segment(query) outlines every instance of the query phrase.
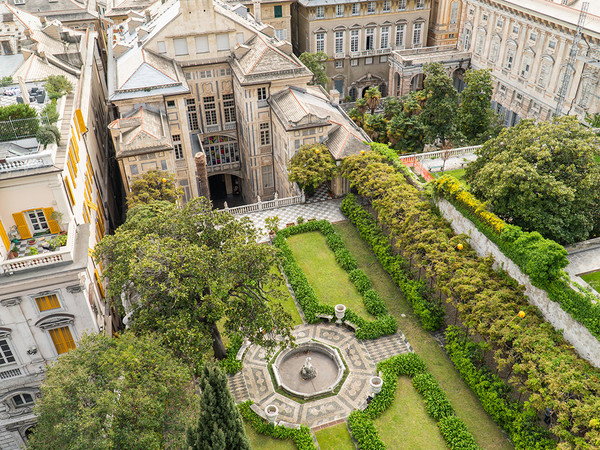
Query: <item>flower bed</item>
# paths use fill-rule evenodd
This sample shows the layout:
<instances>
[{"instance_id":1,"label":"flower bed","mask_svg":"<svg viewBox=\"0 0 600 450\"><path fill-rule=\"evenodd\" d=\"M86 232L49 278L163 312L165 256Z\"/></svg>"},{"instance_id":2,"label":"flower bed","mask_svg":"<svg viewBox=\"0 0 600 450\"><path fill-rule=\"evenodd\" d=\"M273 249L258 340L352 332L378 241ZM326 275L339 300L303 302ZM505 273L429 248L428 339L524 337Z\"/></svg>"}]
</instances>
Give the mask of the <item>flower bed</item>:
<instances>
[{"instance_id":1,"label":"flower bed","mask_svg":"<svg viewBox=\"0 0 600 450\"><path fill-rule=\"evenodd\" d=\"M333 251L340 266L349 273L349 277L363 297L363 301L368 312L376 317L376 321L369 321L347 308L344 318L358 326L356 333L357 339L375 339L382 336L392 334L397 331L397 325L395 319L389 315L382 299L371 287L371 282L363 271L357 268L357 262L345 247L342 240L330 223L325 220L320 221L312 221L286 228L278 232L273 244L281 250L283 270L291 286L308 323L317 323L320 319L316 314L325 314L335 316L334 307L320 303L306 276L297 263L291 250L287 243L287 238L292 235L312 231L320 231L325 237L329 248Z\"/></svg>"},{"instance_id":2,"label":"flower bed","mask_svg":"<svg viewBox=\"0 0 600 450\"><path fill-rule=\"evenodd\" d=\"M426 365L416 353L409 353L394 356L378 364L377 369L382 373L383 383L381 392L375 396L365 411L354 411L348 419L352 434L358 443L360 449L370 450L386 449L385 445L380 438L374 425L373 420L383 413L393 403L399 376L409 376L416 390L423 396L428 414L438 422L438 426L449 448L456 449L474 450L479 448L476 444L473 437L468 431L463 421L454 415L454 411L445 394L437 382L427 371Z\"/></svg>"},{"instance_id":3,"label":"flower bed","mask_svg":"<svg viewBox=\"0 0 600 450\"><path fill-rule=\"evenodd\" d=\"M462 186L456 178L449 176L443 176L432 183L436 193L450 202L487 237L498 246L505 255L518 265L521 270L530 277L531 283L535 286L546 291L550 299L560 304L561 308L588 329L592 335L600 340L600 307L594 294L577 292L571 288L568 275L562 270L568 263L565 249L554 241L543 238L538 232L524 232L518 227L507 224L492 213L486 210L484 205Z\"/></svg>"}]
</instances>

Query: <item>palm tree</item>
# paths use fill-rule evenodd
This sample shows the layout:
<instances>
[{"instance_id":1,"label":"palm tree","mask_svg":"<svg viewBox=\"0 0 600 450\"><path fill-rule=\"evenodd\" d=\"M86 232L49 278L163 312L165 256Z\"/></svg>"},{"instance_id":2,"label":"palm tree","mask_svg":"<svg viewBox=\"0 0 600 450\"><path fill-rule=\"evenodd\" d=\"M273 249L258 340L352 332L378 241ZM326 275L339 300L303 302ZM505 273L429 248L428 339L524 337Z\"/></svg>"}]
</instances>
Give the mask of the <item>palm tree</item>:
<instances>
[{"instance_id":1,"label":"palm tree","mask_svg":"<svg viewBox=\"0 0 600 450\"><path fill-rule=\"evenodd\" d=\"M364 97L372 115L375 110L379 104L381 97L381 93L376 85L368 88L364 95Z\"/></svg>"}]
</instances>

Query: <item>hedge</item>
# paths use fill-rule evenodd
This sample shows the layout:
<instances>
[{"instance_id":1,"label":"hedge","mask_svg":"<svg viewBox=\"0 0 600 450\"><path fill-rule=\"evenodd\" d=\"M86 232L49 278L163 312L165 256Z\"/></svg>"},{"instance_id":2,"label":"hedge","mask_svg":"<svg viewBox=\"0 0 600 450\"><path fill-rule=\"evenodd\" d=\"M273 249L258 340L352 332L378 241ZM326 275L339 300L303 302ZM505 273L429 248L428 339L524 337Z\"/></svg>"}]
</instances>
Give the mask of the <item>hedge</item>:
<instances>
[{"instance_id":1,"label":"hedge","mask_svg":"<svg viewBox=\"0 0 600 450\"><path fill-rule=\"evenodd\" d=\"M455 416L453 409L445 394L437 382L427 370L426 366L422 359L416 353L407 353L394 356L378 364L377 369L381 374L383 381L382 390L376 395L364 411L354 411L348 419L352 435L359 445L359 449L367 450L385 448L372 422L393 404L399 375L411 377L416 390L421 394L424 400L428 414L437 421L443 436L450 448L478 449L472 436L468 431L461 420ZM456 417L447 424L443 421L451 417ZM461 428L454 424L463 424Z\"/></svg>"},{"instance_id":2,"label":"hedge","mask_svg":"<svg viewBox=\"0 0 600 450\"><path fill-rule=\"evenodd\" d=\"M521 270L530 277L531 284L546 291L550 299L560 304L561 308L588 329L592 335L600 340L600 305L593 294L577 292L571 288L569 278L562 269L568 264L564 248L553 240L543 238L538 232L523 232L520 227L507 224L492 213L486 210L485 205L478 200L454 177L446 175L432 182L436 194L443 197L451 203L487 237L498 246L505 255L518 265Z\"/></svg>"},{"instance_id":3,"label":"hedge","mask_svg":"<svg viewBox=\"0 0 600 450\"><path fill-rule=\"evenodd\" d=\"M297 263L292 252L287 243L287 238L292 235L312 231L319 231L325 236L327 244L334 253L340 266L349 273L349 277L357 289L363 296L363 301L368 312L377 318L373 321L369 321L347 308L344 319L350 321L359 327L355 334L358 339L375 339L385 335L394 334L397 330L397 324L394 318L388 314L384 301L376 292L371 289L371 283L367 276L362 270L358 269L356 261L345 247L341 238L330 223L325 220L307 222L280 230L272 243L280 250L282 268L291 286L308 323L317 323L320 319L315 315L320 314L335 315L334 307L320 303L306 276Z\"/></svg>"},{"instance_id":4,"label":"hedge","mask_svg":"<svg viewBox=\"0 0 600 450\"><path fill-rule=\"evenodd\" d=\"M454 326L449 326L446 331L446 350L453 363L465 381L478 397L483 407L504 430L509 436L516 449L551 449L556 448L556 443L546 429L538 425L539 420L535 410L511 399L510 394L511 388L504 381L484 368L478 368L473 360L473 354L483 354L479 345L470 340L462 329Z\"/></svg>"},{"instance_id":5,"label":"hedge","mask_svg":"<svg viewBox=\"0 0 600 450\"><path fill-rule=\"evenodd\" d=\"M227 354L226 358L220 361L220 365L223 370L228 374L233 375L240 371L243 365L241 360L236 359L238 352L242 345L243 341L243 336L236 334L231 337L229 346L227 350Z\"/></svg>"},{"instance_id":6,"label":"hedge","mask_svg":"<svg viewBox=\"0 0 600 450\"><path fill-rule=\"evenodd\" d=\"M299 429L291 428L273 424L268 422L255 413L250 407L253 402L249 400L238 405L242 416L254 429L257 433L267 435L277 439L288 440L292 440L299 450L316 450L310 429L303 424Z\"/></svg>"},{"instance_id":7,"label":"hedge","mask_svg":"<svg viewBox=\"0 0 600 450\"><path fill-rule=\"evenodd\" d=\"M359 205L354 195L348 194L342 203L341 210L356 227L363 240L368 244L386 271L400 288L404 295L411 305L415 313L426 330L434 331L440 328L444 322L444 310L440 303L426 297L426 287L424 282L411 280L407 274L407 262L399 255L395 255L389 242L383 231L370 214Z\"/></svg>"}]
</instances>

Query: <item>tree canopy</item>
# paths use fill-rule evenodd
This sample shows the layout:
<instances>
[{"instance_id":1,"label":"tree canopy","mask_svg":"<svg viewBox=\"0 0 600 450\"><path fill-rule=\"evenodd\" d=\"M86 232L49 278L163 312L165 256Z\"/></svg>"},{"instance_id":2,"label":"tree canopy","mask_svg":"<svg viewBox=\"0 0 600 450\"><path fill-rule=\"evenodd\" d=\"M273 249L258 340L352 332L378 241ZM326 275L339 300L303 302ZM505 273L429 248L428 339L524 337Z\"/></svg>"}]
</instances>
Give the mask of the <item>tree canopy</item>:
<instances>
[{"instance_id":1,"label":"tree canopy","mask_svg":"<svg viewBox=\"0 0 600 450\"><path fill-rule=\"evenodd\" d=\"M198 399L193 388L190 370L158 344L154 336L136 337L127 331L117 339L99 335L85 336L78 344L77 348L65 354L48 370L46 379L41 387L42 397L36 405L38 424L28 443L28 448L36 450L72 449L76 450L125 448L145 450L154 449L177 449L185 447L186 429L197 417Z\"/></svg>"},{"instance_id":2,"label":"tree canopy","mask_svg":"<svg viewBox=\"0 0 600 450\"><path fill-rule=\"evenodd\" d=\"M456 119L458 106L458 94L453 84L452 80L440 63L431 63L424 66L424 71L425 75L424 84L424 92L426 99L421 112L420 117L425 129L428 140L433 143L439 140L443 146L456 135L457 127Z\"/></svg>"},{"instance_id":3,"label":"tree canopy","mask_svg":"<svg viewBox=\"0 0 600 450\"><path fill-rule=\"evenodd\" d=\"M581 125L575 117L564 117L551 122L536 123L530 120L523 121L513 128L506 129L496 138L485 143L478 153L478 159L467 166L465 177L475 195L488 203L492 211L509 223L520 226L527 231L537 231L547 238L566 244L586 239L599 219L600 179L600 165L595 158L598 154L598 137Z\"/></svg>"},{"instance_id":4,"label":"tree canopy","mask_svg":"<svg viewBox=\"0 0 600 450\"><path fill-rule=\"evenodd\" d=\"M149 203L153 201L166 201L174 203L180 200L183 193L181 188L176 186L174 175L165 171L155 170L151 170L134 179L130 187L130 192L127 197L127 204L129 208L141 203Z\"/></svg>"},{"instance_id":5,"label":"tree canopy","mask_svg":"<svg viewBox=\"0 0 600 450\"><path fill-rule=\"evenodd\" d=\"M321 51L316 53L304 52L299 56L300 61L314 74L312 83L320 85L326 87L329 80L326 74L325 67L325 63L328 59L328 55Z\"/></svg>"},{"instance_id":6,"label":"tree canopy","mask_svg":"<svg viewBox=\"0 0 600 450\"><path fill-rule=\"evenodd\" d=\"M336 165L334 160L326 146L321 144L302 145L288 163L288 179L292 182L296 182L304 188L311 187L315 188L324 182L329 180L334 176L336 169Z\"/></svg>"},{"instance_id":7,"label":"tree canopy","mask_svg":"<svg viewBox=\"0 0 600 450\"><path fill-rule=\"evenodd\" d=\"M224 450L228 449L245 450L251 450L250 443L246 435L240 413L235 404L228 387L226 375L216 365L206 364L202 371L199 382L199 387L201 391L199 415L196 425L188 429L188 444L191 450Z\"/></svg>"},{"instance_id":8,"label":"tree canopy","mask_svg":"<svg viewBox=\"0 0 600 450\"><path fill-rule=\"evenodd\" d=\"M256 242L257 231L248 219L238 220L226 212L212 210L210 202L204 198L195 198L182 207L169 202L157 201L147 204L139 204L130 209L126 222L111 236L107 236L98 244L94 255L97 260L106 262L104 274L108 281L108 294L122 314L128 313L131 327L136 333L158 332L163 340L176 354L199 370L205 354L212 345L215 358L224 358L226 353L217 322L224 318L225 332L229 335L239 334L268 349L288 345L291 339L291 318L275 300L281 297L277 287L281 280L271 269L276 263L276 249ZM279 343L275 338L277 333L284 337Z\"/></svg>"},{"instance_id":9,"label":"tree canopy","mask_svg":"<svg viewBox=\"0 0 600 450\"><path fill-rule=\"evenodd\" d=\"M493 83L490 69L481 69L479 70L467 70L464 77L466 85L465 89L460 93L460 103L458 111L459 128L462 133L469 144L473 145L480 144L496 136L501 130L502 126L496 113L490 108L493 90Z\"/></svg>"}]
</instances>

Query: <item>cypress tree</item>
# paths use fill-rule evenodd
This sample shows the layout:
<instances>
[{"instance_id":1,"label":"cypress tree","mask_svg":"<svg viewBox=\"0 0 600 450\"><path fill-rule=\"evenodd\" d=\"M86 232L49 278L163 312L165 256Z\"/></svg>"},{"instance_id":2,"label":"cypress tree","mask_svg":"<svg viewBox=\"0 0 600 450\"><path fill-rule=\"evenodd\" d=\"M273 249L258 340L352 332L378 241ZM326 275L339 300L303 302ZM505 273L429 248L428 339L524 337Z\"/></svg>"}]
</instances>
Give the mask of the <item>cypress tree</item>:
<instances>
[{"instance_id":1,"label":"cypress tree","mask_svg":"<svg viewBox=\"0 0 600 450\"><path fill-rule=\"evenodd\" d=\"M201 391L200 404L200 412L197 425L188 429L188 444L192 450L223 450L228 449L251 450L250 444L245 432L240 414L235 404L228 387L226 376L217 365L207 364L203 368L199 383Z\"/></svg>"}]
</instances>

